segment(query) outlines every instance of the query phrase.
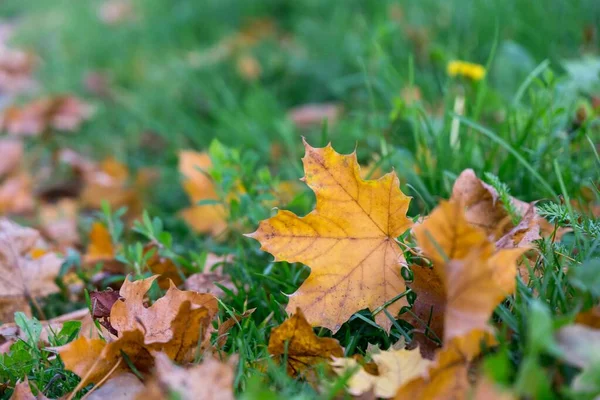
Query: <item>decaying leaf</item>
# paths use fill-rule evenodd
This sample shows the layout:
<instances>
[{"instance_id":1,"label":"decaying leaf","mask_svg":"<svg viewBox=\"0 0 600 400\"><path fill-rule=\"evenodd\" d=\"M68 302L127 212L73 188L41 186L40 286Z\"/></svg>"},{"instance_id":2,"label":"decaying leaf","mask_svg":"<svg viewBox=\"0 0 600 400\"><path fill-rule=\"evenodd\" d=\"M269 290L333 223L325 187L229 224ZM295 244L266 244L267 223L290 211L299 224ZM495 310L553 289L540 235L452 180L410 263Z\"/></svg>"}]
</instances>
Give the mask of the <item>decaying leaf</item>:
<instances>
[{"instance_id":1,"label":"decaying leaf","mask_svg":"<svg viewBox=\"0 0 600 400\"><path fill-rule=\"evenodd\" d=\"M37 136L51 129L59 131L77 131L83 122L91 116L93 112L93 108L76 97L66 95L39 99L20 107L12 106L5 110L2 125L10 134L18 136Z\"/></svg>"},{"instance_id":2,"label":"decaying leaf","mask_svg":"<svg viewBox=\"0 0 600 400\"><path fill-rule=\"evenodd\" d=\"M130 182L132 179L130 172L126 165L111 157L104 160L98 165L92 165L91 169L86 169L84 176L84 186L80 196L80 200L83 207L95 209L100 209L104 201L108 202L114 209L126 207L128 211L127 215L129 219L133 219L141 214L142 206L142 202L140 194L145 189Z\"/></svg>"},{"instance_id":3,"label":"decaying leaf","mask_svg":"<svg viewBox=\"0 0 600 400\"><path fill-rule=\"evenodd\" d=\"M137 398L141 400L160 400L173 397L183 400L203 399L208 400L231 400L235 398L233 393L234 369L237 359L232 357L226 362L221 362L211 357L207 358L200 364L185 368L174 365L166 354L159 353L155 355L156 369L153 377L145 389Z\"/></svg>"},{"instance_id":4,"label":"decaying leaf","mask_svg":"<svg viewBox=\"0 0 600 400\"><path fill-rule=\"evenodd\" d=\"M23 380L25 381L20 382L15 385L14 391L11 397L11 400L49 400L42 392L38 390L37 396L32 393L30 385L27 379Z\"/></svg>"},{"instance_id":5,"label":"decaying leaf","mask_svg":"<svg viewBox=\"0 0 600 400\"><path fill-rule=\"evenodd\" d=\"M0 139L0 153L2 156L0 159L0 179L4 178L5 176L9 175L19 168L22 160L23 154L23 142L16 140L3 138L5 139Z\"/></svg>"},{"instance_id":6,"label":"decaying leaf","mask_svg":"<svg viewBox=\"0 0 600 400\"><path fill-rule=\"evenodd\" d=\"M77 229L78 205L74 199L64 198L55 203L47 203L40 206L39 211L39 218L40 228L45 237L57 245L59 249L64 249L76 246L79 242L79 234Z\"/></svg>"},{"instance_id":7,"label":"decaying leaf","mask_svg":"<svg viewBox=\"0 0 600 400\"><path fill-rule=\"evenodd\" d=\"M288 118L293 122L296 127L303 129L321 125L326 119L329 126L333 126L340 117L343 111L343 107L339 104L335 103L325 103L323 104L307 104L296 107L288 111Z\"/></svg>"},{"instance_id":8,"label":"decaying leaf","mask_svg":"<svg viewBox=\"0 0 600 400\"><path fill-rule=\"evenodd\" d=\"M98 389L86 395L88 400L104 400L108 399L113 400L133 400L144 391L145 386L136 375L130 372L119 372L118 374L109 376L111 377Z\"/></svg>"},{"instance_id":9,"label":"decaying leaf","mask_svg":"<svg viewBox=\"0 0 600 400\"><path fill-rule=\"evenodd\" d=\"M26 314L30 314L29 300L58 292L58 288L54 281L59 273L62 261L56 254L36 251L36 247L41 241L38 231L28 228L22 227L8 220L0 218L0 321L9 322L13 320L13 312L23 310Z\"/></svg>"},{"instance_id":10,"label":"decaying leaf","mask_svg":"<svg viewBox=\"0 0 600 400\"><path fill-rule=\"evenodd\" d=\"M311 325L307 321L302 312L298 307L295 314L278 327L273 329L270 336L268 347L268 352L275 357L279 357L285 355L287 360L287 371L291 376L306 375L315 364L331 361L331 357L342 357L344 353L337 340L330 338L322 338L316 336Z\"/></svg>"},{"instance_id":11,"label":"decaying leaf","mask_svg":"<svg viewBox=\"0 0 600 400\"><path fill-rule=\"evenodd\" d=\"M515 291L516 261L527 249L523 248L497 250L484 231L470 224L467 219L461 204L453 201L443 201L423 223L415 227L413 231L419 245L425 254L433 263L432 269L416 266L412 268L415 278L411 288L418 294L413 311L417 318L410 322L432 332L445 342L465 335L474 329L483 330L488 329L488 321L495 307L508 295ZM429 328L422 326L429 321Z\"/></svg>"},{"instance_id":12,"label":"decaying leaf","mask_svg":"<svg viewBox=\"0 0 600 400\"><path fill-rule=\"evenodd\" d=\"M217 297L222 297L225 293L216 283L233 291L235 291L236 288L229 275L223 273L223 267L219 266L213 269L216 265L232 261L232 257L226 256L220 256L210 253L207 256L203 271L189 276L184 283L186 289L202 293L209 293Z\"/></svg>"},{"instance_id":13,"label":"decaying leaf","mask_svg":"<svg viewBox=\"0 0 600 400\"><path fill-rule=\"evenodd\" d=\"M497 246L505 248L516 247L522 245L527 246L533 241L539 239L541 235L546 237L554 234L554 227L542 217L538 215L533 204L524 202L511 196L511 203L521 218L521 223L515 226L502 203L496 190L491 186L480 180L470 168L463 171L454 183L451 200L459 202L466 207L466 218L468 222L484 230L491 240L498 241ZM560 240L563 230L556 232L555 240Z\"/></svg>"},{"instance_id":14,"label":"decaying leaf","mask_svg":"<svg viewBox=\"0 0 600 400\"><path fill-rule=\"evenodd\" d=\"M350 371L356 370L348 382L348 392L354 396L358 396L373 390L376 397L383 398L393 398L400 387L405 383L424 374L432 361L423 358L418 348L413 350L406 350L406 349L383 351L373 355L372 358L377 367L377 375L369 373L352 358L334 358L332 365L335 371L338 375L342 375Z\"/></svg>"},{"instance_id":15,"label":"decaying leaf","mask_svg":"<svg viewBox=\"0 0 600 400\"><path fill-rule=\"evenodd\" d=\"M217 204L195 205L202 200L218 200L218 198L214 184L208 174L212 165L209 155L206 153L200 153L192 151L181 151L179 161L179 171L184 176L183 186L193 205L182 211L182 217L193 230L199 233L209 233L214 236L221 234L227 227L226 218L226 210L222 204Z\"/></svg>"},{"instance_id":16,"label":"decaying leaf","mask_svg":"<svg viewBox=\"0 0 600 400\"><path fill-rule=\"evenodd\" d=\"M83 378L78 388L83 387L91 382L97 382L112 370L126 369L126 365L121 360L124 352L139 371L149 371L153 365L153 352L163 352L171 359L180 363L191 361L198 348L198 344L203 342L208 332L209 325L217 311L217 301L211 295L182 291L172 286L165 295L148 307L145 303L145 295L158 275L143 280L132 282L126 279L120 291L121 298L111 306L110 324L117 332L119 338L108 343L101 340L89 340L83 337L57 349L67 369L72 371Z\"/></svg>"},{"instance_id":17,"label":"decaying leaf","mask_svg":"<svg viewBox=\"0 0 600 400\"><path fill-rule=\"evenodd\" d=\"M316 209L304 217L299 217L288 211L279 211L276 216L261 222L257 231L248 235L261 243L262 249L274 255L276 259L291 262L301 262L311 267L311 273L296 293L290 296L287 312L302 308L311 324L326 327L336 332L345 321L354 313L365 308L373 311L404 291L405 287L400 271L404 257L395 239L413 224L406 216L410 199L400 191L398 179L394 171L374 181L366 181L361 178L355 153L348 155L339 154L329 145L324 148L313 148L305 142L306 155L303 159L306 183L317 195ZM392 322L382 312L376 316L376 322L389 331ZM394 316L406 302L402 299L389 306L388 311Z\"/></svg>"},{"instance_id":18,"label":"decaying leaf","mask_svg":"<svg viewBox=\"0 0 600 400\"><path fill-rule=\"evenodd\" d=\"M33 195L33 181L30 175L22 171L21 172L15 173L9 176L0 182L0 215L9 214L25 214L34 210L36 202Z\"/></svg>"},{"instance_id":19,"label":"decaying leaf","mask_svg":"<svg viewBox=\"0 0 600 400\"><path fill-rule=\"evenodd\" d=\"M421 399L425 400L466 399L468 394L473 390L471 381L468 374L472 361L480 354L482 345L490 345L495 343L493 337L486 331L474 330L463 336L456 337L446 343L443 349L439 350L434 361L426 372L420 376L404 384L396 394L395 400Z\"/></svg>"}]
</instances>

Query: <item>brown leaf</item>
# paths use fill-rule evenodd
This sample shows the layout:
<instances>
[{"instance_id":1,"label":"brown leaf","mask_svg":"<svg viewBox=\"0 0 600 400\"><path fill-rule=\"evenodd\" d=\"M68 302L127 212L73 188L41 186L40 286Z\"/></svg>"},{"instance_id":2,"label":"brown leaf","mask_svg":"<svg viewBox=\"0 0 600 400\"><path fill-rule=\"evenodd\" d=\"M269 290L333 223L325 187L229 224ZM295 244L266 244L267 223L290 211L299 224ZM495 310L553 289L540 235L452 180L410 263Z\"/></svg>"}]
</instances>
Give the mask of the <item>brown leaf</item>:
<instances>
[{"instance_id":1,"label":"brown leaf","mask_svg":"<svg viewBox=\"0 0 600 400\"><path fill-rule=\"evenodd\" d=\"M92 316L95 320L99 320L100 324L110 331L113 335L117 335L117 332L110 323L110 315L113 305L120 297L119 292L114 291L110 288L101 292L94 291L90 293L90 297L92 308Z\"/></svg>"},{"instance_id":2,"label":"brown leaf","mask_svg":"<svg viewBox=\"0 0 600 400\"><path fill-rule=\"evenodd\" d=\"M22 307L19 311L29 312L28 300L58 292L58 288L54 281L60 270L62 259L53 253L42 252L38 255L34 250L40 239L39 233L32 229L22 227L7 219L0 219L0 318L3 322L12 321L14 309L10 304Z\"/></svg>"},{"instance_id":3,"label":"brown leaf","mask_svg":"<svg viewBox=\"0 0 600 400\"><path fill-rule=\"evenodd\" d=\"M283 355L287 355L287 371L290 376L294 376L301 375L305 376L315 364L331 361L331 357L343 357L343 350L336 339L328 338L324 338L318 337L314 334L312 326L307 322L302 311L298 308L295 314L279 326L273 329L270 336L268 347L268 353L278 358Z\"/></svg>"},{"instance_id":4,"label":"brown leaf","mask_svg":"<svg viewBox=\"0 0 600 400\"><path fill-rule=\"evenodd\" d=\"M34 395L31 390L30 385L27 379L21 382L16 384L14 391L11 397L11 400L49 400L42 392L38 390L38 394Z\"/></svg>"},{"instance_id":5,"label":"brown leaf","mask_svg":"<svg viewBox=\"0 0 600 400\"><path fill-rule=\"evenodd\" d=\"M42 204L39 210L39 221L41 230L45 237L57 245L59 249L64 249L77 246L79 242L79 234L77 229L78 209L78 205L75 200L67 198L63 198L55 203L50 203Z\"/></svg>"},{"instance_id":6,"label":"brown leaf","mask_svg":"<svg viewBox=\"0 0 600 400\"><path fill-rule=\"evenodd\" d=\"M90 393L86 398L88 400L104 400L108 399L113 400L132 400L136 399L138 395L144 391L144 385L137 376L130 372L121 372L112 376L98 389Z\"/></svg>"},{"instance_id":7,"label":"brown leaf","mask_svg":"<svg viewBox=\"0 0 600 400\"><path fill-rule=\"evenodd\" d=\"M92 225L89 235L89 241L84 258L84 265L88 267L93 267L99 263L103 263L103 270L113 273L124 273L124 267L123 263L115 259L116 251L110 233L103 223L96 221Z\"/></svg>"},{"instance_id":8,"label":"brown leaf","mask_svg":"<svg viewBox=\"0 0 600 400\"><path fill-rule=\"evenodd\" d=\"M167 355L158 352L155 356L156 364L156 370L145 391L136 398L142 400L160 400L174 396L182 400L194 400L198 399L209 400L231 400L235 398L233 393L234 367L237 362L236 358L230 358L225 364L211 357L206 358L202 363L187 368L183 368L173 364Z\"/></svg>"},{"instance_id":9,"label":"brown leaf","mask_svg":"<svg viewBox=\"0 0 600 400\"><path fill-rule=\"evenodd\" d=\"M0 215L7 214L25 214L34 210L35 206L35 200L33 194L33 182L31 178L27 173L19 172L8 177L0 183Z\"/></svg>"},{"instance_id":10,"label":"brown leaf","mask_svg":"<svg viewBox=\"0 0 600 400\"><path fill-rule=\"evenodd\" d=\"M562 351L562 358L568 363L580 368L584 368L595 362L599 362L600 346L600 330L591 328L580 324L575 324L562 327L556 334L556 339L558 346Z\"/></svg>"},{"instance_id":11,"label":"brown leaf","mask_svg":"<svg viewBox=\"0 0 600 400\"><path fill-rule=\"evenodd\" d=\"M455 337L445 344L444 348L438 351L434 362L426 373L404 384L396 394L395 400L416 399L428 400L461 399L469 398L466 396L472 389L468 374L472 361L480 354L482 343L489 345L496 343L488 331L474 330L463 336Z\"/></svg>"},{"instance_id":12,"label":"brown leaf","mask_svg":"<svg viewBox=\"0 0 600 400\"><path fill-rule=\"evenodd\" d=\"M23 145L21 141L16 140L12 139L5 138L0 140L0 153L2 156L0 159L0 179L1 179L18 169L21 163L23 155Z\"/></svg>"},{"instance_id":13,"label":"brown leaf","mask_svg":"<svg viewBox=\"0 0 600 400\"><path fill-rule=\"evenodd\" d=\"M150 243L144 247L144 252L146 253L154 249L154 254L148 259L147 264L150 271L154 274L160 275L157 282L161 289L168 289L172 281L175 286L179 286L183 283L182 274L176 264L170 258L161 256L158 247L154 244ZM191 290L191 289L186 286L186 289Z\"/></svg>"},{"instance_id":14,"label":"brown leaf","mask_svg":"<svg viewBox=\"0 0 600 400\"><path fill-rule=\"evenodd\" d=\"M507 296L515 291L516 260L528 249L524 248L496 250L494 244L487 239L484 231L470 224L460 203L443 201L423 223L415 227L413 231L419 245L425 254L433 263L433 270L427 270L423 267L415 267L415 282L412 286L417 293L414 311L418 319L407 317L413 325L423 326L423 322L433 321L429 328L444 342L463 336L474 330L489 330L488 321L495 307Z\"/></svg>"},{"instance_id":15,"label":"brown leaf","mask_svg":"<svg viewBox=\"0 0 600 400\"><path fill-rule=\"evenodd\" d=\"M299 129L304 129L322 124L325 119L330 127L334 125L340 117L343 111L343 107L339 104L335 103L325 103L321 104L306 104L298 106L289 110L287 116Z\"/></svg>"},{"instance_id":16,"label":"brown leaf","mask_svg":"<svg viewBox=\"0 0 600 400\"><path fill-rule=\"evenodd\" d=\"M66 95L39 99L29 103L21 107L10 107L4 111L3 125L9 134L17 136L37 136L51 129L59 131L76 131L86 119L90 118L93 112L93 108L74 96Z\"/></svg>"}]
</instances>

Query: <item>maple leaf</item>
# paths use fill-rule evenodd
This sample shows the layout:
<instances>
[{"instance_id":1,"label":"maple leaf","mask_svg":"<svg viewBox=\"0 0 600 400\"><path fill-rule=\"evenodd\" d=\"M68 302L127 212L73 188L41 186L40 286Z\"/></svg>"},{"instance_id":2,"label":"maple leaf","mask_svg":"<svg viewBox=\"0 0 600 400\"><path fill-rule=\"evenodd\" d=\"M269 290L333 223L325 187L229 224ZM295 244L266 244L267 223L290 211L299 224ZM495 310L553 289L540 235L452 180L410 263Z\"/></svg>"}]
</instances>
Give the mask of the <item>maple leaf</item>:
<instances>
[{"instance_id":1,"label":"maple leaf","mask_svg":"<svg viewBox=\"0 0 600 400\"><path fill-rule=\"evenodd\" d=\"M302 311L298 308L295 314L280 325L272 330L269 340L268 349L269 354L277 357L286 355L287 364L287 371L290 376L306 375L314 364L330 361L331 357L343 357L343 350L336 339L316 337L312 327L307 321Z\"/></svg>"},{"instance_id":2,"label":"maple leaf","mask_svg":"<svg viewBox=\"0 0 600 400\"><path fill-rule=\"evenodd\" d=\"M217 297L223 297L225 293L217 284L235 292L236 288L229 276L223 273L223 268L219 264L227 263L232 261L234 257L228 256L220 256L210 253L207 256L203 270L203 272L193 274L188 277L184 284L186 289L202 293L209 293ZM217 267L213 270L216 265Z\"/></svg>"},{"instance_id":3,"label":"maple leaf","mask_svg":"<svg viewBox=\"0 0 600 400\"><path fill-rule=\"evenodd\" d=\"M39 232L33 229L22 227L6 219L0 218L0 319L4 322L12 321L14 311L23 311L30 315L29 301L38 297L43 297L59 291L54 281L58 275L63 260L53 253L46 253L45 251L35 252L37 244L42 244Z\"/></svg>"},{"instance_id":4,"label":"maple leaf","mask_svg":"<svg viewBox=\"0 0 600 400\"><path fill-rule=\"evenodd\" d=\"M473 390L471 381L469 377L469 369L473 360L481 353L482 342L488 345L495 344L493 337L486 331L474 330L462 336L455 337L445 344L444 348L438 351L435 359L426 372L401 386L395 396L395 400L418 399L428 400L461 399L470 398L466 395Z\"/></svg>"},{"instance_id":5,"label":"maple leaf","mask_svg":"<svg viewBox=\"0 0 600 400\"><path fill-rule=\"evenodd\" d=\"M65 249L76 246L79 242L79 234L77 230L78 205L75 200L67 198L63 198L55 203L47 203L40 206L38 214L40 229L46 238L57 244L59 249Z\"/></svg>"},{"instance_id":6,"label":"maple leaf","mask_svg":"<svg viewBox=\"0 0 600 400\"><path fill-rule=\"evenodd\" d=\"M218 303L211 295L182 291L172 286L166 294L149 307L145 306L144 298L146 293L158 276L132 282L126 279L120 291L121 298L112 305L110 313L110 324L118 332L118 339L107 343L102 340L82 337L66 345L55 349L60 355L67 369L72 371L83 378L78 387L81 388L91 382L98 382L110 372L128 368L122 361L122 353L126 354L139 371L149 371L154 362L153 353L158 351L163 352L171 359L180 363L191 361L194 353L198 348L198 343L202 343L208 332L209 325L217 311Z\"/></svg>"},{"instance_id":7,"label":"maple leaf","mask_svg":"<svg viewBox=\"0 0 600 400\"><path fill-rule=\"evenodd\" d=\"M348 382L348 392L354 396L359 396L372 390L376 397L387 398L393 398L400 387L405 383L425 373L431 362L432 361L423 358L418 348L411 350L401 349L397 350L383 351L373 355L372 358L377 367L378 374L374 375L366 371L364 367L360 366L354 358L334 358L332 364L335 372L339 375L343 375L349 371L356 370Z\"/></svg>"},{"instance_id":8,"label":"maple leaf","mask_svg":"<svg viewBox=\"0 0 600 400\"><path fill-rule=\"evenodd\" d=\"M202 200L219 200L214 184L208 173L212 167L212 163L210 157L207 153L200 153L192 151L181 151L179 157L179 171L184 177L183 186L191 201L194 205L184 210L180 213L185 221L195 232L202 233L209 233L214 236L218 236L226 229L227 225L226 221L227 213L224 206L220 204L195 205L197 203Z\"/></svg>"},{"instance_id":9,"label":"maple leaf","mask_svg":"<svg viewBox=\"0 0 600 400\"><path fill-rule=\"evenodd\" d=\"M274 255L276 260L303 263L311 267L311 273L295 294L291 295L287 311L302 308L311 324L327 327L335 332L355 312L367 308L373 311L404 291L405 285L400 273L404 257L395 239L413 224L406 216L410 199L400 191L398 177L393 172L373 181L361 179L355 152L349 155L340 155L329 145L324 148L314 148L304 142L306 154L303 159L306 182L316 195L316 209L304 217L299 217L288 211L279 211L276 216L261 222L257 231L249 235L261 243L263 249ZM389 331L392 322L383 313L376 315L376 322ZM406 302L403 298L388 307L390 314L395 315Z\"/></svg>"},{"instance_id":10,"label":"maple leaf","mask_svg":"<svg viewBox=\"0 0 600 400\"><path fill-rule=\"evenodd\" d=\"M488 321L495 307L508 295L515 291L516 261L527 249L523 248L496 250L495 246L486 236L484 231L470 224L460 203L443 201L425 221L414 228L413 232L420 247L433 264L433 269L416 266L412 268L414 280L410 287L418 294L413 310L417 318L407 317L414 326L429 322L427 330L432 331L440 340L449 341L456 337L460 337L475 329L488 330Z\"/></svg>"},{"instance_id":11,"label":"maple leaf","mask_svg":"<svg viewBox=\"0 0 600 400\"><path fill-rule=\"evenodd\" d=\"M461 203L466 207L466 219L472 224L484 230L491 239L497 241L497 246L505 248L523 246L527 246L533 241L539 239L542 235L547 237L555 233L555 227L537 213L533 203L527 203L510 196L511 205L522 220L516 227L512 222L510 217L495 188L479 179L472 169L466 169L459 175L454 184L451 199ZM556 234L555 240L560 240L565 231L560 229Z\"/></svg>"},{"instance_id":12,"label":"maple leaf","mask_svg":"<svg viewBox=\"0 0 600 400\"><path fill-rule=\"evenodd\" d=\"M232 357L226 362L221 362L211 357L204 359L202 363L188 368L183 368L173 364L166 354L159 353L155 355L156 365L154 376L147 385L145 390L138 396L139 399L152 400L161 400L166 398L175 397L182 400L193 400L197 399L212 400L234 400L233 387L235 374L234 369L237 359Z\"/></svg>"}]
</instances>

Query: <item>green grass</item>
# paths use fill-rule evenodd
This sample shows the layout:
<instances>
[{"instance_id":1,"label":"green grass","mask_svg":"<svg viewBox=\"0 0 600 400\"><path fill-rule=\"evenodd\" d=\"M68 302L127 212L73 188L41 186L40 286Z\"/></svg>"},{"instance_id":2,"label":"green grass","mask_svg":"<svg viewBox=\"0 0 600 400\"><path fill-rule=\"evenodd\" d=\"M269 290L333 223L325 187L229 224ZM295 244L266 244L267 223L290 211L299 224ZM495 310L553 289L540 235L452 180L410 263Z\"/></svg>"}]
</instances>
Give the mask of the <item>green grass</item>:
<instances>
[{"instance_id":1,"label":"green grass","mask_svg":"<svg viewBox=\"0 0 600 400\"><path fill-rule=\"evenodd\" d=\"M284 370L269 360L266 348L270 330L285 319L286 294L293 293L310 272L305 266L274 261L243 235L271 214L263 199L279 180L301 178L302 134L314 146L331 142L340 153L356 149L362 165L375 161L384 171L394 168L402 182L402 190L413 198L409 216L426 215L440 199L448 197L455 178L464 168L473 168L480 177L491 172L491 183L525 201L544 200L543 210L553 223L574 229L562 243L539 242L543 258L530 268L543 272L527 286L521 281L516 294L499 307L494 318L512 330L499 332L500 350L485 357L484 366L496 380L514 388L519 395L543 398L581 398L554 380L558 375L573 377L574 371L561 362L553 347L551 331L573 320L576 313L598 303L600 291L576 271L597 261L599 222L572 209L567 199L580 200L589 192L598 201L599 161L595 147L600 138L598 111L591 112L590 96L600 93L599 79L584 84L581 76L569 72L568 60L580 62L598 52L598 41L585 43L583 32L589 25L598 29L600 10L596 0L500 1L333 1L135 0L136 20L111 27L99 21L96 11L101 1L37 0L5 0L0 6L0 15L17 20L20 26L15 45L34 50L42 60L37 72L42 94L75 93L96 105L96 114L77 135L57 139L60 145L68 145L98 160L110 154L127 163L133 171L146 166L159 167L162 176L148 195L146 209L158 222L147 222L135 232L126 230L122 238L129 246L123 255L138 275L146 274L134 245L149 238L161 241L182 266L190 268L208 252L233 255L234 261L224 267L239 290L223 299L222 316L256 307L255 313L231 331L226 351L241 355L236 377L236 392L244 399L267 398L269 390L281 398L333 398L344 381L330 381L317 391L308 384L288 378ZM213 176L225 195L238 179L250 190L231 203L231 222L237 227L224 242L192 234L176 214L188 204L177 173L177 152L181 149L209 149L216 166ZM0 378L12 383L26 375L49 395L63 395L76 385L76 379L62 371L59 386L48 385L56 374L46 373L33 365L62 369L59 362L32 342L17 349L24 361L19 368L11 366L10 356L0 356ZM253 46L213 64L195 68L189 63L190 53L207 51L257 18L270 18L277 32ZM363 352L369 342L386 348L405 334L397 326L389 336L372 324L372 317L366 312L355 315L335 336L350 354ZM340 102L346 110L338 122L301 131L286 118L288 108L311 102ZM486 79L478 83L450 78L446 74L446 62L459 58L489 66ZM113 89L109 99L87 92L83 80L89 71L101 71L109 76ZM260 80L249 83L236 72L236 56L251 53L262 65ZM305 190L286 207L302 215L313 208L313 195ZM48 318L76 307L58 295L45 305ZM401 98L402 88L418 86L423 99L410 104ZM142 144L145 132L155 133L162 141L158 149ZM281 144L285 155L277 161L269 156L272 144ZM581 123L575 119L578 108L587 107L589 118ZM464 112L457 116L453 107L458 97L465 100ZM31 143L31 152L46 152L43 144ZM10 396L0 385L0 398ZM119 220L107 212L100 218ZM457 141L452 126L459 126Z\"/></svg>"}]
</instances>

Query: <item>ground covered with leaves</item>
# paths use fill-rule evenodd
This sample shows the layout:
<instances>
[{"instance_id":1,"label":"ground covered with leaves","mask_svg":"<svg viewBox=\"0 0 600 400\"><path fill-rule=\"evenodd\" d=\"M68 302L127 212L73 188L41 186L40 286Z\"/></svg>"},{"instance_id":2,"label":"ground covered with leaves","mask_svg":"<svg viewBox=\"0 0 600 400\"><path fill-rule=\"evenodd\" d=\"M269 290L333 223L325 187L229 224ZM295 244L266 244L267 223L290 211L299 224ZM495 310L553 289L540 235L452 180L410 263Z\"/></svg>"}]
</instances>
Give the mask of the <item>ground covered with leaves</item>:
<instances>
[{"instance_id":1,"label":"ground covered with leaves","mask_svg":"<svg viewBox=\"0 0 600 400\"><path fill-rule=\"evenodd\" d=\"M469 1L341 1L41 0L37 1L5 0L0 7L0 399L376 399L594 399L600 397L600 156L600 77L599 34L600 8L595 0L550 0L542 2Z\"/></svg>"}]
</instances>

